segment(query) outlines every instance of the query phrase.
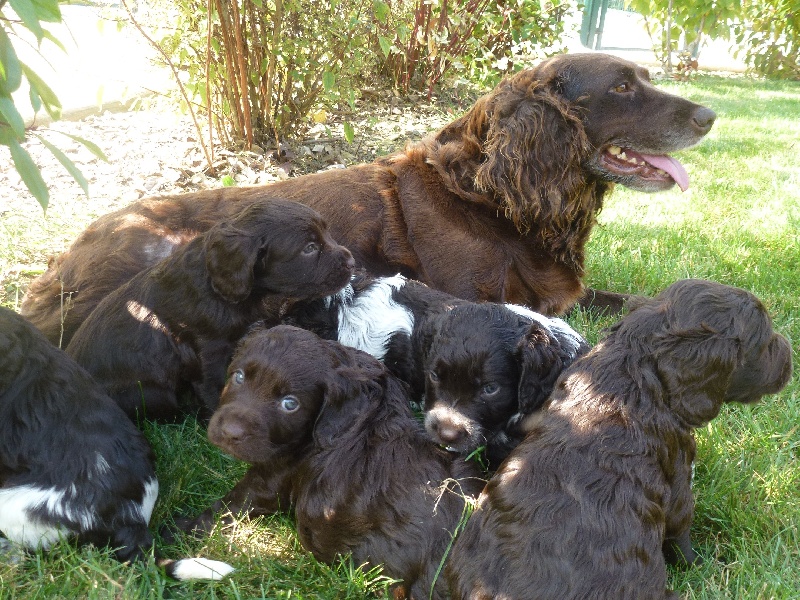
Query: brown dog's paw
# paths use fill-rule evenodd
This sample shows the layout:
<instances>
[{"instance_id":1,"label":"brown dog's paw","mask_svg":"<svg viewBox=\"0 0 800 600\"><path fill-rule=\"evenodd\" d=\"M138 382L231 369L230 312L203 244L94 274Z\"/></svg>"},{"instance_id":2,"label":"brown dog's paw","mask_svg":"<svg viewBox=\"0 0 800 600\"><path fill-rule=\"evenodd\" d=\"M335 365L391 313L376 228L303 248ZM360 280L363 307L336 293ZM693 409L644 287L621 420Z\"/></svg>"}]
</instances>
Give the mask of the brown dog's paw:
<instances>
[{"instance_id":1,"label":"brown dog's paw","mask_svg":"<svg viewBox=\"0 0 800 600\"><path fill-rule=\"evenodd\" d=\"M613 292L598 290L591 288L586 288L583 295L574 306L573 309L579 308L586 311L591 310L599 314L616 315L620 315L626 311L627 303L633 298L638 298L639 296L628 294L622 294Z\"/></svg>"}]
</instances>

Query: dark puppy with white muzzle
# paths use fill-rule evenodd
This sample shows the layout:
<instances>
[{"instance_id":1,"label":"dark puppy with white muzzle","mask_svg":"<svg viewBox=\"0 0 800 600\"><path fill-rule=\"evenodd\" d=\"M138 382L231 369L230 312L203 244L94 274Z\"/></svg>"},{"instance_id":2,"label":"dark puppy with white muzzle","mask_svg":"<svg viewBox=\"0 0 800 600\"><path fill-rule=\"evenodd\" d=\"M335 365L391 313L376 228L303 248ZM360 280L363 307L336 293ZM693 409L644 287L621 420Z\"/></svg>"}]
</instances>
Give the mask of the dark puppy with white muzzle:
<instances>
[{"instance_id":1,"label":"dark puppy with white muzzle","mask_svg":"<svg viewBox=\"0 0 800 600\"><path fill-rule=\"evenodd\" d=\"M355 263L349 251L332 239L325 222L313 209L288 200L272 199L254 203L233 218L215 226L157 264L145 270L105 298L77 330L66 351L85 367L132 418L139 412L149 418L171 418L180 414L179 400L187 390L198 400L205 416L209 416L218 403L226 369L236 343L253 323L264 320L268 324L276 324L282 311L294 301L331 295L349 282Z\"/></svg>"},{"instance_id":2,"label":"dark puppy with white muzzle","mask_svg":"<svg viewBox=\"0 0 800 600\"><path fill-rule=\"evenodd\" d=\"M49 548L62 537L75 537L79 542L113 546L120 561L146 558L154 543L148 525L158 493L152 450L144 437L87 372L62 351L56 348L32 325L11 310L0 307L0 421L0 534L26 549ZM177 561L160 561L169 575L178 579L218 579L234 570L226 563L201 559L186 559Z\"/></svg>"},{"instance_id":3,"label":"dark puppy with white muzzle","mask_svg":"<svg viewBox=\"0 0 800 600\"><path fill-rule=\"evenodd\" d=\"M311 330L324 337L363 350L382 360L392 372L411 386L414 398L424 398L425 424L429 435L439 444L465 455L485 445L490 466L496 467L522 436L517 426L521 418L539 408L549 394L561 371L589 349L588 343L563 320L547 317L516 305L470 302L433 289L421 283L399 276L376 279L360 273L336 295L322 300L298 303L285 317L286 322Z\"/></svg>"}]
</instances>

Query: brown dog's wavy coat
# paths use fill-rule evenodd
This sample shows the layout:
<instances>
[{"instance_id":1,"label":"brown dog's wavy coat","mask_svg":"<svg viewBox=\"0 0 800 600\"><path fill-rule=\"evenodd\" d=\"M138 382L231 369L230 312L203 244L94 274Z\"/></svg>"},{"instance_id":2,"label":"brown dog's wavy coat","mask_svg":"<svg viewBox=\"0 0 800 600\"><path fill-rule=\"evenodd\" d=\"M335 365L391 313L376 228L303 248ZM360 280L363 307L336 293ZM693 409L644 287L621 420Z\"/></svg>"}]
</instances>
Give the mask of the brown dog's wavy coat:
<instances>
[{"instance_id":1,"label":"brown dog's wavy coat","mask_svg":"<svg viewBox=\"0 0 800 600\"><path fill-rule=\"evenodd\" d=\"M711 129L716 115L709 109L657 89L651 84L646 70L630 62L604 54L561 55L506 79L461 117L429 137L390 157L342 170L333 170L254 188L227 188L140 201L97 220L29 287L21 311L57 344L62 337L62 305L64 345L87 315L111 290L220 220L226 219L257 199L275 195L293 199L315 208L328 221L333 237L352 251L358 264L377 277L399 273L464 299L518 303L545 314L562 313L581 296L585 246L605 195L616 182L638 190L653 191L688 183L681 164L663 155L693 145Z\"/></svg>"},{"instance_id":2,"label":"brown dog's wavy coat","mask_svg":"<svg viewBox=\"0 0 800 600\"><path fill-rule=\"evenodd\" d=\"M283 325L246 336L234 357L220 405L209 425L208 438L225 451L253 465L246 475L215 508L261 515L294 508L300 542L320 560L330 563L339 555L352 553L354 564L384 565L384 574L403 581L393 591L393 598L436 599L447 597L443 576L437 579L438 569L465 509L465 496L475 498L484 484L475 466L441 449L427 439L421 424L412 414L407 389L378 360L365 353L295 327ZM205 530L214 522L211 510L191 524Z\"/></svg>"},{"instance_id":3,"label":"brown dog's wavy coat","mask_svg":"<svg viewBox=\"0 0 800 600\"><path fill-rule=\"evenodd\" d=\"M744 290L700 280L684 280L669 287L655 299L643 301L609 331L605 339L563 373L547 406L527 422L528 436L511 454L481 495L476 509L454 547L448 566L448 580L454 600L502 598L506 600L634 600L678 597L666 590L665 552L671 553L674 545L689 563L695 558L688 538L694 503L690 487L691 465L695 455L693 429L707 424L726 402L752 403L783 388L791 374L791 347L786 339L773 331L769 317L758 299Z\"/></svg>"},{"instance_id":4,"label":"brown dog's wavy coat","mask_svg":"<svg viewBox=\"0 0 800 600\"><path fill-rule=\"evenodd\" d=\"M275 325L284 306L292 301L330 295L347 284L355 267L351 253L332 239L321 216L307 206L290 201L274 199L251 204L233 219L219 224L151 268L146 269L103 300L77 330L66 351L88 370L131 417L144 408L143 417L168 418L178 415L181 392L189 387L208 415L216 406L223 386L227 364L237 342L251 324L263 320Z\"/></svg>"}]
</instances>

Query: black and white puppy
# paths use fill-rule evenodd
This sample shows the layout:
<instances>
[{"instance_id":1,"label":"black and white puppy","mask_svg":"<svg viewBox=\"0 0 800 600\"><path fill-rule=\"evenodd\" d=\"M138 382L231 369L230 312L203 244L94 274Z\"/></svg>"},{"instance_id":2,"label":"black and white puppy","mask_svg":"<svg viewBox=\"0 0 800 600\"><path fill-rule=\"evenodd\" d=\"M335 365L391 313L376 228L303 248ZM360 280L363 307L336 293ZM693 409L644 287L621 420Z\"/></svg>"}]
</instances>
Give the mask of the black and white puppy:
<instances>
[{"instance_id":1,"label":"black and white puppy","mask_svg":"<svg viewBox=\"0 0 800 600\"><path fill-rule=\"evenodd\" d=\"M62 537L75 537L79 542L113 546L120 561L144 558L154 544L148 525L158 494L152 451L145 438L89 374L62 351L53 346L35 327L11 310L0 307L0 488L0 531L4 537L28 550L49 548ZM226 563L201 559L186 559L177 561L160 561L169 575L178 579L218 579L234 570Z\"/></svg>"},{"instance_id":2,"label":"black and white puppy","mask_svg":"<svg viewBox=\"0 0 800 600\"><path fill-rule=\"evenodd\" d=\"M496 466L522 437L516 426L520 419L540 407L549 394L560 372L590 348L586 340L561 319L549 318L520 306L505 304L468 302L401 276L374 278L359 273L343 290L331 297L298 305L287 315L286 322L311 330L321 336L362 350L383 361L392 372L410 385L415 398L424 398L425 424L429 435L444 447L467 454L485 445L491 466Z\"/></svg>"}]
</instances>

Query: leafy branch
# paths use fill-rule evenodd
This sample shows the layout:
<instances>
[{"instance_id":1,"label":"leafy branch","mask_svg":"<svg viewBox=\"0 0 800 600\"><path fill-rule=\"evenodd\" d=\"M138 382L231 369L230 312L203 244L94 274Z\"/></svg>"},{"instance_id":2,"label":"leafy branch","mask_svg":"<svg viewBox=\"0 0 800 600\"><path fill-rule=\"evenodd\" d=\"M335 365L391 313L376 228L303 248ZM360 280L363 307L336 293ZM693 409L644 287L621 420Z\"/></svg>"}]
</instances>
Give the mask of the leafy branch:
<instances>
[{"instance_id":1,"label":"leafy branch","mask_svg":"<svg viewBox=\"0 0 800 600\"><path fill-rule=\"evenodd\" d=\"M62 18L58 0L0 0L0 144L8 147L15 168L28 189L46 212L49 201L49 190L38 167L22 144L26 141L26 126L12 95L19 90L24 80L28 84L30 105L36 114L43 108L54 121L61 117L62 105L54 92L36 72L20 60L10 36L20 37L17 28L26 29L36 37L38 51L41 55L41 44L46 38L64 52L64 45L44 27L43 23L60 23ZM74 163L61 151L41 135L35 134L45 147L52 153L88 196L88 183ZM104 160L108 160L98 147L85 139L75 136L68 136L87 147L93 154ZM10 17L6 12L9 7L17 18Z\"/></svg>"}]
</instances>

